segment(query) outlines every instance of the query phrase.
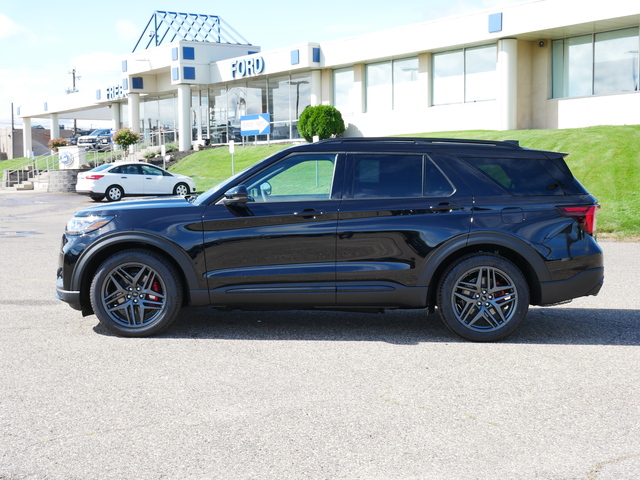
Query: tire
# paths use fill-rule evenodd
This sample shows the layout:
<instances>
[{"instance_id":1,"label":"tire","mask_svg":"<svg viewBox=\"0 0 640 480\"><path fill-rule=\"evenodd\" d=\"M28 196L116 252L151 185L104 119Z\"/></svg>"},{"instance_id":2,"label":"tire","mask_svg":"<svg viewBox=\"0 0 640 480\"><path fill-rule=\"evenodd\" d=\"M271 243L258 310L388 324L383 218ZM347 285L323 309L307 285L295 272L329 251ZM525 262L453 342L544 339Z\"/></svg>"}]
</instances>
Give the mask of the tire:
<instances>
[{"instance_id":1,"label":"tire","mask_svg":"<svg viewBox=\"0 0 640 480\"><path fill-rule=\"evenodd\" d=\"M157 254L141 249L131 249L115 254L104 261L97 270L90 287L90 299L93 310L102 325L118 335L129 337L144 337L156 334L168 327L175 319L182 305L183 294L181 282L175 270L167 261Z\"/></svg>"},{"instance_id":2,"label":"tire","mask_svg":"<svg viewBox=\"0 0 640 480\"><path fill-rule=\"evenodd\" d=\"M174 187L173 191L174 195L187 196L190 192L190 190L188 185L184 183L179 183Z\"/></svg>"},{"instance_id":3,"label":"tire","mask_svg":"<svg viewBox=\"0 0 640 480\"><path fill-rule=\"evenodd\" d=\"M449 267L442 277L438 289L438 304L440 316L447 327L460 336L471 341L484 342L501 340L513 333L523 321L528 311L529 301L529 289L525 277L514 264L502 257L492 254L479 253L464 257Z\"/></svg>"},{"instance_id":4,"label":"tire","mask_svg":"<svg viewBox=\"0 0 640 480\"><path fill-rule=\"evenodd\" d=\"M107 201L111 202L115 201L119 201L123 198L124 194L123 188L117 185L112 185L106 189L105 196L106 194Z\"/></svg>"},{"instance_id":5,"label":"tire","mask_svg":"<svg viewBox=\"0 0 640 480\"><path fill-rule=\"evenodd\" d=\"M95 202L99 202L103 200L105 196L106 195L91 195L90 198Z\"/></svg>"}]
</instances>

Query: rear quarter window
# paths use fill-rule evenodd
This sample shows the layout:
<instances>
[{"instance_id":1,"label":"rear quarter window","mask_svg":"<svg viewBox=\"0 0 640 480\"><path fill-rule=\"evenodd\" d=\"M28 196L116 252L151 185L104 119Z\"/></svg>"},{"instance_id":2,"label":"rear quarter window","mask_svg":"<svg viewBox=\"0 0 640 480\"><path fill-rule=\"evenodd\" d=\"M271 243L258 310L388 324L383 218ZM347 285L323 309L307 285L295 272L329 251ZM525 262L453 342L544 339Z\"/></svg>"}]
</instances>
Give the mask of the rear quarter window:
<instances>
[{"instance_id":1,"label":"rear quarter window","mask_svg":"<svg viewBox=\"0 0 640 480\"><path fill-rule=\"evenodd\" d=\"M538 159L498 158L464 158L465 161L502 188L513 195L564 195L563 182L561 178L554 178Z\"/></svg>"}]
</instances>

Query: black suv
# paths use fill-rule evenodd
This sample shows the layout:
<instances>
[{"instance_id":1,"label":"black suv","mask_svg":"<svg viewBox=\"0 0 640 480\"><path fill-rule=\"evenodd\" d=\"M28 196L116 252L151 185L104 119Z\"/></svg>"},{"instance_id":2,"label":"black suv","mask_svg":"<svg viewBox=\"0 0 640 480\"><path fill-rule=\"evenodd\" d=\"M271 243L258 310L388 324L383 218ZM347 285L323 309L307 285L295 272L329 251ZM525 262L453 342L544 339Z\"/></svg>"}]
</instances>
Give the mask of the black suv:
<instances>
[{"instance_id":1,"label":"black suv","mask_svg":"<svg viewBox=\"0 0 640 480\"><path fill-rule=\"evenodd\" d=\"M251 310L311 309L373 311L401 308L438 310L447 327L459 335L472 341L494 341L510 335L525 318L529 305L551 305L599 292L603 281L603 254L593 236L598 203L573 176L560 153L526 149L513 142L412 138L339 138L285 149L243 171L197 197L142 200L97 206L80 211L67 223L57 276L57 296L86 315L94 313L105 327L123 336L147 336L161 331L175 319L182 305Z\"/></svg>"}]
</instances>

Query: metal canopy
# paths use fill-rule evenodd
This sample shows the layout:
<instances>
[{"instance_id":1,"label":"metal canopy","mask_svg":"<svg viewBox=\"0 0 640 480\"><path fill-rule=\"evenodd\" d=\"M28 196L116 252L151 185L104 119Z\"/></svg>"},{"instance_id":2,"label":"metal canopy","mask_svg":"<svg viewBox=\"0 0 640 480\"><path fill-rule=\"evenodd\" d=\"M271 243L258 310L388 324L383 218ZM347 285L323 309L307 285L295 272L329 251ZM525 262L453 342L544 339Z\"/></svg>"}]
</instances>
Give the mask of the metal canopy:
<instances>
[{"instance_id":1,"label":"metal canopy","mask_svg":"<svg viewBox=\"0 0 640 480\"><path fill-rule=\"evenodd\" d=\"M162 11L154 11L152 16L135 46L132 53L179 40L195 41L213 43L239 44L250 45L248 41L219 16Z\"/></svg>"}]
</instances>

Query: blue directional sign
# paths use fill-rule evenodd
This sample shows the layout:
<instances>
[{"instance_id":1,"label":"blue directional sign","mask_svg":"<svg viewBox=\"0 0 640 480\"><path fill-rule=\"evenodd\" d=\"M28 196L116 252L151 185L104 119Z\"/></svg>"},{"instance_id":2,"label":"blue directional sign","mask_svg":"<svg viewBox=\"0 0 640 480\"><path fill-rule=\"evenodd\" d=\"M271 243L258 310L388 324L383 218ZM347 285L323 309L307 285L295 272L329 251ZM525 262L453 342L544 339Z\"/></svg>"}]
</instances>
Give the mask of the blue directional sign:
<instances>
[{"instance_id":1,"label":"blue directional sign","mask_svg":"<svg viewBox=\"0 0 640 480\"><path fill-rule=\"evenodd\" d=\"M259 114L241 116L241 136L263 135L271 134L270 113L263 113Z\"/></svg>"}]
</instances>

